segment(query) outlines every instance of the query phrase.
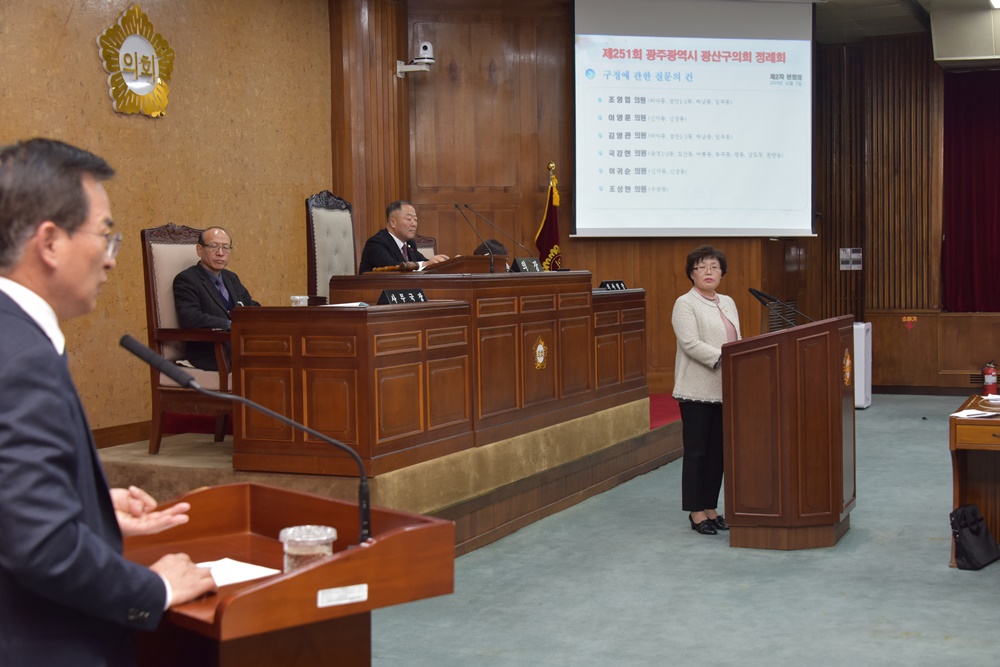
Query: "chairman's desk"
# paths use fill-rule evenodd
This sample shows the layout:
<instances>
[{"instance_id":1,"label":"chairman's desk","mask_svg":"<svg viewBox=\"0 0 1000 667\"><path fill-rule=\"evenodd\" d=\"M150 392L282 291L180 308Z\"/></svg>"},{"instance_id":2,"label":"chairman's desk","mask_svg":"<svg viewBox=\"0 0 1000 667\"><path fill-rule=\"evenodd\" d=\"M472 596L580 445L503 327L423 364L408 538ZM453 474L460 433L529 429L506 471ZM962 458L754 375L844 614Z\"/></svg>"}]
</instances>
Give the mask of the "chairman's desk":
<instances>
[{"instance_id":1,"label":"chairman's desk","mask_svg":"<svg viewBox=\"0 0 1000 667\"><path fill-rule=\"evenodd\" d=\"M330 282L330 303L376 302L383 290L422 289L429 301L424 304L235 309L232 322L234 391L350 445L360 454L372 476L522 434L649 396L645 371L645 292L640 289L620 291L593 290L589 271L516 274L464 273L460 274L386 273L333 277ZM235 418L233 466L236 470L356 475L355 464L338 450L263 416L240 408Z\"/></svg>"},{"instance_id":2,"label":"chairman's desk","mask_svg":"<svg viewBox=\"0 0 1000 667\"><path fill-rule=\"evenodd\" d=\"M992 418L966 418L950 417L949 422L949 441L953 471L953 503L955 508L972 503L978 506L994 538L1000 536L1000 416ZM957 410L970 409L1000 413L1000 408L976 395L966 400ZM952 553L951 565L955 566L954 553Z\"/></svg>"}]
</instances>

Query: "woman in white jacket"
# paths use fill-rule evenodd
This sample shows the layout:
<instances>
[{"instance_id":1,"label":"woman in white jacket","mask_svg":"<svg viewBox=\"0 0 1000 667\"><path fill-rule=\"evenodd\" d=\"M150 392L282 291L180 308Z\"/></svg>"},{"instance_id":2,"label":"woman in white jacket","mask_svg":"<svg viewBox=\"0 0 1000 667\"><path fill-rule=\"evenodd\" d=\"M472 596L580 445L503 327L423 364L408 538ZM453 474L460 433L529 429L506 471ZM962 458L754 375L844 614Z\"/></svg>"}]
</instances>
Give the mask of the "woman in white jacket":
<instances>
[{"instance_id":1,"label":"woman in white jacket","mask_svg":"<svg viewBox=\"0 0 1000 667\"><path fill-rule=\"evenodd\" d=\"M691 290L677 299L673 308L672 323L677 342L673 396L679 402L682 420L684 450L682 474L682 496L683 510L688 511L691 528L701 534L713 534L730 528L717 510L723 475L723 422L721 372L720 368L722 344L740 339L738 314L733 299L716 291L727 270L726 258L722 252L709 246L700 246L688 254L685 270L693 285Z\"/></svg>"}]
</instances>

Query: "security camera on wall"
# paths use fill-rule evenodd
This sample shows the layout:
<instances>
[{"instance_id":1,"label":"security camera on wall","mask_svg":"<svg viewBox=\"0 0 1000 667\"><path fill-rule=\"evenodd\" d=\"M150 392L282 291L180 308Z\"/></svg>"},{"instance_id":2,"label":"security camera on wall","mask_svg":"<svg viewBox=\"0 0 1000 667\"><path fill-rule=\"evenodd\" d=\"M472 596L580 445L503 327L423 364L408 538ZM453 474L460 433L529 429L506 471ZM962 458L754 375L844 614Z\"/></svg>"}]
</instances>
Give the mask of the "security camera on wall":
<instances>
[{"instance_id":1,"label":"security camera on wall","mask_svg":"<svg viewBox=\"0 0 1000 667\"><path fill-rule=\"evenodd\" d=\"M409 64L405 64L401 61L397 61L397 77L404 78L406 73L422 71L427 72L435 62L433 47L432 43L428 41L420 42L415 58Z\"/></svg>"},{"instance_id":2,"label":"security camera on wall","mask_svg":"<svg viewBox=\"0 0 1000 667\"><path fill-rule=\"evenodd\" d=\"M434 64L435 62L433 47L432 43L428 41L425 41L420 43L417 54L413 62L419 64Z\"/></svg>"}]
</instances>

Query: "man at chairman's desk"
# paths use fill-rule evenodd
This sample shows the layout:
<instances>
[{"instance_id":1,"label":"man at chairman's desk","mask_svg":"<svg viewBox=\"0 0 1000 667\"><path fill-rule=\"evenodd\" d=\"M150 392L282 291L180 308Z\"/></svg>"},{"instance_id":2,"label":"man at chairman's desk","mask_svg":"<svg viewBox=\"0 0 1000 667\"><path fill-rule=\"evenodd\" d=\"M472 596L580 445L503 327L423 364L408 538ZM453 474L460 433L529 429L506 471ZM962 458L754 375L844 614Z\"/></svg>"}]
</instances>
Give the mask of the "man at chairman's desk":
<instances>
[{"instance_id":1,"label":"man at chairman's desk","mask_svg":"<svg viewBox=\"0 0 1000 667\"><path fill-rule=\"evenodd\" d=\"M417 232L418 220L414 206L407 201L393 201L387 206L385 228L367 240L362 252L359 269L359 274L370 272L377 267L395 266L403 262L417 262L420 269L447 260L448 256L439 254L427 260L419 251L414 241Z\"/></svg>"},{"instance_id":2,"label":"man at chairman's desk","mask_svg":"<svg viewBox=\"0 0 1000 667\"><path fill-rule=\"evenodd\" d=\"M200 259L198 263L177 274L173 284L175 303L180 326L186 328L204 328L230 330L232 308L242 306L259 306L234 272L226 270L233 250L233 244L230 236L223 228L213 227L203 231L195 248ZM195 367L207 370L218 370L213 343L190 343L186 345L186 358ZM227 343L227 357L230 348Z\"/></svg>"}]
</instances>

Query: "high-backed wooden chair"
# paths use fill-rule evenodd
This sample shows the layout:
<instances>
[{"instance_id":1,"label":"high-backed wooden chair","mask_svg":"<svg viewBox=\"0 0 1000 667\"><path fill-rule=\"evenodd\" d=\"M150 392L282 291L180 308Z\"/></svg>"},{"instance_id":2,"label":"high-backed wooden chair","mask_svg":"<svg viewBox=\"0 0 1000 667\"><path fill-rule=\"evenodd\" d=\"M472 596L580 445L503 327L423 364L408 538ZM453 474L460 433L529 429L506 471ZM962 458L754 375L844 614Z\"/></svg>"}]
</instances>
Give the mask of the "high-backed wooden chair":
<instances>
[{"instance_id":1,"label":"high-backed wooden chair","mask_svg":"<svg viewBox=\"0 0 1000 667\"><path fill-rule=\"evenodd\" d=\"M173 280L178 273L199 261L195 246L202 230L170 223L160 227L141 230L148 338L148 345L170 361L184 359L184 342L214 342L219 371L185 368L203 388L229 392L231 383L229 360L225 352L225 345L230 339L230 331L179 328L178 319L174 301ZM164 413L216 415L215 441L221 441L224 435L226 420L232 413L232 402L203 395L195 390L183 388L151 366L152 411L149 448L150 455L158 453L162 436L163 418Z\"/></svg>"},{"instance_id":2,"label":"high-backed wooden chair","mask_svg":"<svg viewBox=\"0 0 1000 667\"><path fill-rule=\"evenodd\" d=\"M355 275L357 271L357 243L354 231L351 204L325 190L306 199L307 221L307 239L308 285L309 295L329 297L329 280L332 275Z\"/></svg>"},{"instance_id":3,"label":"high-backed wooden chair","mask_svg":"<svg viewBox=\"0 0 1000 667\"><path fill-rule=\"evenodd\" d=\"M425 258L429 259L438 254L437 251L437 242L435 237L430 237L419 235L414 236L414 241L418 249Z\"/></svg>"}]
</instances>

